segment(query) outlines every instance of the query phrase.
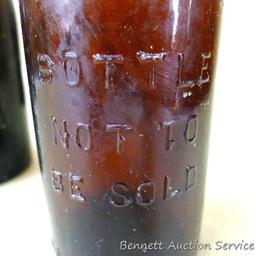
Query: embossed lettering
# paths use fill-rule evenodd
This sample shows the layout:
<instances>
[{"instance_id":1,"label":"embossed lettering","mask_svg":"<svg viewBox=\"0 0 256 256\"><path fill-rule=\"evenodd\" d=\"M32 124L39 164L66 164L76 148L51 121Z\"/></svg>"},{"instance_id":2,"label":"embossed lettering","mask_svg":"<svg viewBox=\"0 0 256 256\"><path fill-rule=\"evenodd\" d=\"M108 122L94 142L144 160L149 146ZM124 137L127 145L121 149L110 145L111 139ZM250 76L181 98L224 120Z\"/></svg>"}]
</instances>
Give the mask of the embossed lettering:
<instances>
[{"instance_id":1,"label":"embossed lettering","mask_svg":"<svg viewBox=\"0 0 256 256\"><path fill-rule=\"evenodd\" d=\"M194 186L195 182L196 174L196 170L195 166L188 166L186 169L186 190L188 190L192 188Z\"/></svg>"},{"instance_id":2,"label":"embossed lettering","mask_svg":"<svg viewBox=\"0 0 256 256\"><path fill-rule=\"evenodd\" d=\"M41 55L38 55L37 59L39 66L39 80L41 84L49 84L52 80L53 70L54 64L50 57L48 55L44 54L39 54Z\"/></svg>"},{"instance_id":3,"label":"embossed lettering","mask_svg":"<svg viewBox=\"0 0 256 256\"><path fill-rule=\"evenodd\" d=\"M191 80L185 80L183 76L184 76L184 64L185 60L184 53L178 53L178 71L177 88L192 88L196 85L200 87L205 84L210 82L209 66L209 62L212 56L211 52L207 53L201 53L202 65L199 79ZM114 76L117 66L124 63L124 59L123 55L119 54L114 55L108 54L93 54L93 60L94 64L105 64L105 88L108 89L114 86ZM66 81L68 85L73 87L78 85L80 78L80 65L78 55L73 51L69 51L64 54L63 66L63 70ZM155 89L157 88L155 76L156 76L156 64L159 63L164 62L167 55L166 52L155 53L151 53L140 51L138 51L136 56L140 63L145 64L151 64L152 66L150 74L149 85L149 89ZM54 69L55 64L47 54L40 54L36 57L39 65L39 80L41 84L48 84L52 81ZM187 92L183 92L183 98L191 97L193 92L189 91Z\"/></svg>"},{"instance_id":4,"label":"embossed lettering","mask_svg":"<svg viewBox=\"0 0 256 256\"><path fill-rule=\"evenodd\" d=\"M124 145L126 141L126 138L120 133L128 133L132 132L133 128L133 126L128 124L108 124L106 130L111 133L116 133L117 135L116 139L117 141L117 145L116 150L118 155L122 155L120 154L124 153Z\"/></svg>"},{"instance_id":5,"label":"embossed lettering","mask_svg":"<svg viewBox=\"0 0 256 256\"><path fill-rule=\"evenodd\" d=\"M136 196L136 201L138 205L143 206L148 206L154 203L155 199L155 186L153 182L154 181L144 181L138 186Z\"/></svg>"},{"instance_id":6,"label":"embossed lettering","mask_svg":"<svg viewBox=\"0 0 256 256\"><path fill-rule=\"evenodd\" d=\"M80 67L77 54L75 52L71 51L65 53L63 66L64 68L64 72L66 81L69 86L75 86L79 83L80 77Z\"/></svg>"},{"instance_id":7,"label":"embossed lettering","mask_svg":"<svg viewBox=\"0 0 256 256\"><path fill-rule=\"evenodd\" d=\"M109 89L109 88L114 86L114 78L113 76L116 70L116 65L118 64L122 64L124 61L124 59L122 55L116 55L98 54L94 54L93 57L94 64L105 64L105 89Z\"/></svg>"},{"instance_id":8,"label":"embossed lettering","mask_svg":"<svg viewBox=\"0 0 256 256\"><path fill-rule=\"evenodd\" d=\"M52 185L54 190L58 193L62 193L64 190L63 184L63 180L61 172L58 171L54 169L51 170L52 178Z\"/></svg>"},{"instance_id":9,"label":"embossed lettering","mask_svg":"<svg viewBox=\"0 0 256 256\"><path fill-rule=\"evenodd\" d=\"M140 182L135 190L135 194L134 196L127 183L120 182L112 184L110 188L109 202L112 206L122 208L126 207L134 203L140 206L145 207L152 205L155 201L156 197L156 186L153 180L145 180ZM82 203L86 201L86 197L82 192L79 184L83 185L83 177L78 176L73 174L69 172L63 173L55 169L51 169L51 180L52 186L55 192L59 193L63 193L64 191L68 191L70 199ZM196 167L193 165L188 165L184 174L185 178L186 178L183 190L179 189L176 189L174 185L172 185L171 179L168 175L164 177L164 190L163 199L167 201L179 196L184 192L188 191L194 187L196 180ZM65 190L64 184L68 185L69 189Z\"/></svg>"},{"instance_id":10,"label":"embossed lettering","mask_svg":"<svg viewBox=\"0 0 256 256\"><path fill-rule=\"evenodd\" d=\"M140 51L138 52L137 53L137 57L141 64L142 63L147 63L152 64L152 69L150 75L149 89L155 89L157 88L155 79L156 65L156 64L164 61L167 55L165 52L159 53L149 53L141 51Z\"/></svg>"},{"instance_id":11,"label":"embossed lettering","mask_svg":"<svg viewBox=\"0 0 256 256\"><path fill-rule=\"evenodd\" d=\"M76 133L76 142L79 148L83 150L84 151L89 151L91 147L91 138L90 129L89 125L83 123L79 123L77 124ZM82 131L84 131L83 135L85 133L84 137L86 137L86 139L84 143L82 140Z\"/></svg>"},{"instance_id":12,"label":"embossed lettering","mask_svg":"<svg viewBox=\"0 0 256 256\"><path fill-rule=\"evenodd\" d=\"M132 199L129 195L129 186L124 183L116 183L112 185L110 191L111 189L112 196L114 196L109 199L110 204L116 207L123 208L121 207L126 207L132 204Z\"/></svg>"},{"instance_id":13,"label":"embossed lettering","mask_svg":"<svg viewBox=\"0 0 256 256\"><path fill-rule=\"evenodd\" d=\"M165 179L164 184L165 182L164 191L164 200L168 200L173 198L173 197L177 196L181 193L180 189L174 189L172 185L171 184L171 178L168 176L166 176Z\"/></svg>"},{"instance_id":14,"label":"embossed lettering","mask_svg":"<svg viewBox=\"0 0 256 256\"><path fill-rule=\"evenodd\" d=\"M195 143L197 139L198 127L198 117L197 115L193 115L189 117L187 121L185 130L184 135L186 142L191 144Z\"/></svg>"},{"instance_id":15,"label":"embossed lettering","mask_svg":"<svg viewBox=\"0 0 256 256\"><path fill-rule=\"evenodd\" d=\"M166 151L168 151L172 150L175 143L175 140L173 139L172 132L172 127L176 124L178 120L172 120L170 121L164 121L159 124L159 128L166 128L167 132L166 133L166 143L165 147Z\"/></svg>"},{"instance_id":16,"label":"embossed lettering","mask_svg":"<svg viewBox=\"0 0 256 256\"><path fill-rule=\"evenodd\" d=\"M53 141L56 146L58 143L57 135L59 135L63 148L68 149L69 147L69 140L70 136L67 130L67 124L66 120L62 120L62 127L64 131L64 135L61 130L61 129L58 124L56 117L52 116L51 118L52 122L53 136Z\"/></svg>"},{"instance_id":17,"label":"embossed lettering","mask_svg":"<svg viewBox=\"0 0 256 256\"><path fill-rule=\"evenodd\" d=\"M71 199L76 201L83 202L85 201L85 197L82 193L80 188L77 183L82 183L84 179L79 176L74 175L71 173L69 173L70 189L70 197Z\"/></svg>"},{"instance_id":18,"label":"embossed lettering","mask_svg":"<svg viewBox=\"0 0 256 256\"><path fill-rule=\"evenodd\" d=\"M202 65L200 77L198 82L197 83L200 88L202 85L210 82L210 76L208 71L209 61L211 58L211 52L207 54L202 53Z\"/></svg>"},{"instance_id":19,"label":"embossed lettering","mask_svg":"<svg viewBox=\"0 0 256 256\"><path fill-rule=\"evenodd\" d=\"M183 79L184 67L184 53L179 53L178 56L178 84L178 88L191 88L195 86L195 82L191 80L184 81L186 80Z\"/></svg>"}]
</instances>

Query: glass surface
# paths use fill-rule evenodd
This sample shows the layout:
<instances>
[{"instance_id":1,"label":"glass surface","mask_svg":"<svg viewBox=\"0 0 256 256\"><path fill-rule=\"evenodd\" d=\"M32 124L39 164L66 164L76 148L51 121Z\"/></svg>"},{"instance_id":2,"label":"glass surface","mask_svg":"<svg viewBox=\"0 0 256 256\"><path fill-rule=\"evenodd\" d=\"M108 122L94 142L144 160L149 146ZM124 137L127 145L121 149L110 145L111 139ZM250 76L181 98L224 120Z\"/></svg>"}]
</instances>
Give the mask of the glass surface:
<instances>
[{"instance_id":1,"label":"glass surface","mask_svg":"<svg viewBox=\"0 0 256 256\"><path fill-rule=\"evenodd\" d=\"M198 240L204 196L208 143L214 74L217 51L218 26L222 4L219 0L113 0L109 1L97 0L64 0L20 0L26 56L42 174L52 222L54 247L57 255L69 256L100 255L108 256L123 255L196 255L196 250L174 250L167 247L171 241L179 243ZM149 244L157 241L164 243L164 249L158 249L126 247L128 242Z\"/></svg>"},{"instance_id":2,"label":"glass surface","mask_svg":"<svg viewBox=\"0 0 256 256\"><path fill-rule=\"evenodd\" d=\"M19 62L19 57L16 25L13 10L12 2L8 0L1 0L0 3L0 182L5 181L22 171L29 162L29 145L27 135L27 130L25 118L25 111L24 98L22 88L22 83Z\"/></svg>"}]
</instances>

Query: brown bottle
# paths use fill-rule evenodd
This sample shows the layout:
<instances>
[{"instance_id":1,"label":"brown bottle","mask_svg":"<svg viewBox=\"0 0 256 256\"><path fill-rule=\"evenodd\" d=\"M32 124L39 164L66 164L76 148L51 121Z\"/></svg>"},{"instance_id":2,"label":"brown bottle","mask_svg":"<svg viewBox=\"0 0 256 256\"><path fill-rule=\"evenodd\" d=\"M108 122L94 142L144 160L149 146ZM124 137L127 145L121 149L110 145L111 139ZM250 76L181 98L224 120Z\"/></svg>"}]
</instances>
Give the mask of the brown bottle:
<instances>
[{"instance_id":1,"label":"brown bottle","mask_svg":"<svg viewBox=\"0 0 256 256\"><path fill-rule=\"evenodd\" d=\"M141 0L114 0L110 1L98 0L65 0L20 0L25 46L32 98L44 184L52 220L54 245L57 255L67 256L98 255L110 256L129 255L155 255L190 256L196 254L196 250L174 250L169 243L183 243L197 240L199 235L204 193L210 116L219 19L221 7L220 0ZM160 244L153 249L148 245L156 241ZM139 244L134 246L127 247L129 242ZM146 243L140 248L139 243Z\"/></svg>"},{"instance_id":2,"label":"brown bottle","mask_svg":"<svg viewBox=\"0 0 256 256\"><path fill-rule=\"evenodd\" d=\"M30 157L29 152L29 147L25 115L25 108L20 69L16 24L13 10L12 1L6 0L1 0L0 3L0 182L3 182L11 178L19 173L28 165Z\"/></svg>"}]
</instances>

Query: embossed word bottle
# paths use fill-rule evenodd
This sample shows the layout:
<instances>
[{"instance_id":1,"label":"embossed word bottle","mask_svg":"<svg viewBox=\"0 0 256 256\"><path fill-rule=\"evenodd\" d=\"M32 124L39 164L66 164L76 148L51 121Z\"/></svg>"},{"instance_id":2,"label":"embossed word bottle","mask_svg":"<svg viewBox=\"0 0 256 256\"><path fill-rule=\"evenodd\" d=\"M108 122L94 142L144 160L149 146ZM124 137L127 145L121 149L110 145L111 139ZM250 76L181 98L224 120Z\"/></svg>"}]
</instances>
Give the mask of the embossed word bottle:
<instances>
[{"instance_id":1,"label":"embossed word bottle","mask_svg":"<svg viewBox=\"0 0 256 256\"><path fill-rule=\"evenodd\" d=\"M210 116L219 19L222 3L218 0L90 0L20 0L25 46L42 172L53 228L53 243L57 256L87 256L154 255L191 256L196 254L196 248L175 250L170 242L183 243L198 240L204 194Z\"/></svg>"},{"instance_id":2,"label":"embossed word bottle","mask_svg":"<svg viewBox=\"0 0 256 256\"><path fill-rule=\"evenodd\" d=\"M27 132L25 122L25 112L24 99L22 89L22 83L19 65L19 58L17 38L15 22L11 1L7 0L1 0L0 3L0 182L5 181L17 174L29 163L29 146L27 138Z\"/></svg>"}]
</instances>

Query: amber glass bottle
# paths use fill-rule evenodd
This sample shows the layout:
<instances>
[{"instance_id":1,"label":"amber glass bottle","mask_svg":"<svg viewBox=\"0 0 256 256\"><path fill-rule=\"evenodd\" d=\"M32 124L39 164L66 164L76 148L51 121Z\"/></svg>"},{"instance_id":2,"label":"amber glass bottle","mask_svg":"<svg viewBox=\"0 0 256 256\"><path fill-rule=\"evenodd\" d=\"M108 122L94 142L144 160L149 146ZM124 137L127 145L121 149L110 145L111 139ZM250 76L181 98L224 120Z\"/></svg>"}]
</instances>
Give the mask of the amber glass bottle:
<instances>
[{"instance_id":1,"label":"amber glass bottle","mask_svg":"<svg viewBox=\"0 0 256 256\"><path fill-rule=\"evenodd\" d=\"M218 27L221 5L220 0L110 0L65 0L20 0L26 55L43 178L52 220L54 245L57 255L69 256L100 255L108 256L133 255L155 255L190 256L196 254L196 248L189 250L174 250L169 243L184 243L198 240L203 203L212 94L216 54ZM149 243L159 242L153 249Z\"/></svg>"},{"instance_id":2,"label":"amber glass bottle","mask_svg":"<svg viewBox=\"0 0 256 256\"><path fill-rule=\"evenodd\" d=\"M27 166L29 162L29 147L27 135L25 115L24 96L23 96L21 75L20 72L18 47L16 26L13 9L12 1L6 0L1 0L0 3L0 182L5 181L17 174Z\"/></svg>"}]
</instances>

